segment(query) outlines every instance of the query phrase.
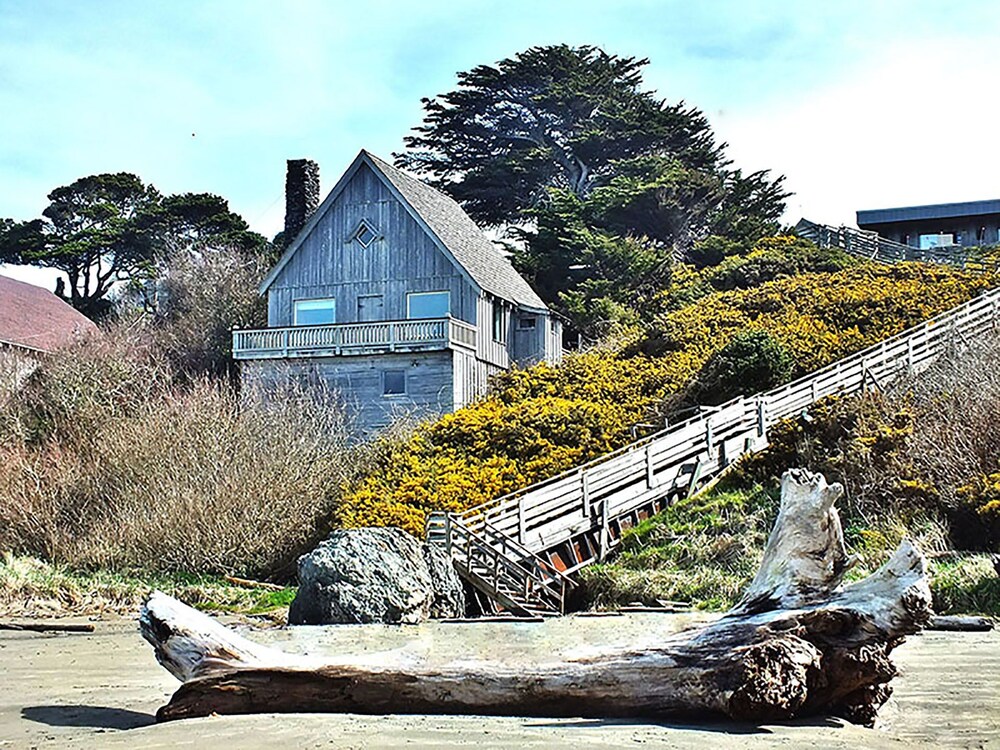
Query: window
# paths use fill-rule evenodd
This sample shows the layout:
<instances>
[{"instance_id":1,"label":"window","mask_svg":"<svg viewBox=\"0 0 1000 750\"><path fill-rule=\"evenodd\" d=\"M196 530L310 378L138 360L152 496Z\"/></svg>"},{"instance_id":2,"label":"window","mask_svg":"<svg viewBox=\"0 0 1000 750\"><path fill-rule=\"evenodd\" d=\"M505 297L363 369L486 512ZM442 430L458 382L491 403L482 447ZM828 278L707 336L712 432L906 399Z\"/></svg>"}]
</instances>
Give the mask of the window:
<instances>
[{"instance_id":1,"label":"window","mask_svg":"<svg viewBox=\"0 0 1000 750\"><path fill-rule=\"evenodd\" d=\"M518 330L536 330L537 318L534 316L518 317Z\"/></svg>"},{"instance_id":2,"label":"window","mask_svg":"<svg viewBox=\"0 0 1000 750\"><path fill-rule=\"evenodd\" d=\"M919 249L930 249L938 247L945 247L955 245L954 235L950 233L942 233L938 234L919 234Z\"/></svg>"},{"instance_id":3,"label":"window","mask_svg":"<svg viewBox=\"0 0 1000 750\"><path fill-rule=\"evenodd\" d=\"M294 302L294 310L293 325L299 326L308 325L320 325L336 323L336 313L335 298L300 300Z\"/></svg>"},{"instance_id":4,"label":"window","mask_svg":"<svg viewBox=\"0 0 1000 750\"><path fill-rule=\"evenodd\" d=\"M383 395L387 396L402 395L406 395L406 378L404 370L388 370L382 372L383 378Z\"/></svg>"},{"instance_id":5,"label":"window","mask_svg":"<svg viewBox=\"0 0 1000 750\"><path fill-rule=\"evenodd\" d=\"M441 318L450 315L450 293L446 291L439 291L435 292L407 293L407 319Z\"/></svg>"},{"instance_id":6,"label":"window","mask_svg":"<svg viewBox=\"0 0 1000 750\"><path fill-rule=\"evenodd\" d=\"M360 223L352 238L359 243L364 248L369 247L379 235L377 231L368 221L363 219Z\"/></svg>"},{"instance_id":7,"label":"window","mask_svg":"<svg viewBox=\"0 0 1000 750\"><path fill-rule=\"evenodd\" d=\"M493 340L500 343L506 343L506 311L503 305L499 302L495 301L493 304Z\"/></svg>"}]
</instances>

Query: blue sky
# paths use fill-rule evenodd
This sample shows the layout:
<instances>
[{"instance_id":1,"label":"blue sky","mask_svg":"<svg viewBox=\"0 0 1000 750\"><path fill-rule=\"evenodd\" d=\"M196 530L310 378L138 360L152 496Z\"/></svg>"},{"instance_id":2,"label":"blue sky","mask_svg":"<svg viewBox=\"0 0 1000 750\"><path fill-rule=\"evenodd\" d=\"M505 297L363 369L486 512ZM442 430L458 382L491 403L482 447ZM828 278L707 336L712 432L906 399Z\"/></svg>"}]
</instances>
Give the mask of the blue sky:
<instances>
[{"instance_id":1,"label":"blue sky","mask_svg":"<svg viewBox=\"0 0 1000 750\"><path fill-rule=\"evenodd\" d=\"M497 60L536 44L596 44L613 53L649 57L646 84L671 101L683 99L704 109L738 166L783 172L796 196L789 201L789 221L804 215L830 223L850 222L856 209L999 197L1000 154L995 135L1000 116L1000 2L792 2L764 1L604 2L544 0L493 2L222 2L177 0L114 2L0 0L0 215L24 220L39 215L50 189L91 173L133 171L165 193L192 191L219 193L259 231L272 236L282 225L284 160L306 156L319 161L325 191L362 146L386 157L402 147L402 137L421 120L420 98L451 89L457 71ZM45 274L8 269L3 272L49 284Z\"/></svg>"}]
</instances>

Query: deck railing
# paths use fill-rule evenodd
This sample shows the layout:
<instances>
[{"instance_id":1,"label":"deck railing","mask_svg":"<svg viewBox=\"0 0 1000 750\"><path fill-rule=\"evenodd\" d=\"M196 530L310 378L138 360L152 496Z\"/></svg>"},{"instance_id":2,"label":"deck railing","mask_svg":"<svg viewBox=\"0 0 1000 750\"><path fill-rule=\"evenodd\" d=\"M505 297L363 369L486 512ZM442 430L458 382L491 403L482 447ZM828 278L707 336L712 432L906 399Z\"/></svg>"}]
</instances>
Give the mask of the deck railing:
<instances>
[{"instance_id":1,"label":"deck railing","mask_svg":"<svg viewBox=\"0 0 1000 750\"><path fill-rule=\"evenodd\" d=\"M431 350L458 347L475 350L477 329L469 323L449 317L436 319L386 321L246 330L234 330L233 335L233 355L235 359L246 359L379 353L383 352Z\"/></svg>"}]
</instances>

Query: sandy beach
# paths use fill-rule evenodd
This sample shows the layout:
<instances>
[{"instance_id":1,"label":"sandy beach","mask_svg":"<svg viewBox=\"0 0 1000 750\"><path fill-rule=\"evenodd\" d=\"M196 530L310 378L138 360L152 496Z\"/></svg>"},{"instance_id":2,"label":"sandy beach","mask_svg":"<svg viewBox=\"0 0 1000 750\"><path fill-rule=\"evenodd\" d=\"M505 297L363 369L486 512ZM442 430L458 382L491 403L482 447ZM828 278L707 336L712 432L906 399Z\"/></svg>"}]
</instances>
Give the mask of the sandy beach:
<instances>
[{"instance_id":1,"label":"sandy beach","mask_svg":"<svg viewBox=\"0 0 1000 750\"><path fill-rule=\"evenodd\" d=\"M130 620L99 622L93 635L46 635L0 631L0 748L38 748L307 747L387 748L398 747L563 748L645 746L682 748L739 747L1000 748L1000 633L929 633L910 639L895 654L902 673L895 683L895 695L883 709L878 728L869 731L834 719L801 721L783 725L747 726L713 722L698 724L504 717L378 716L302 714L216 717L157 725L153 716L179 683L158 665ZM350 654L361 660L377 660L379 651L398 650L415 660L440 663L458 658L500 659L512 662L544 659L614 643L646 644L693 623L697 616L650 614L601 618L570 617L541 623L428 624L414 627L356 626L259 630L239 628L258 640L303 653Z\"/></svg>"}]
</instances>

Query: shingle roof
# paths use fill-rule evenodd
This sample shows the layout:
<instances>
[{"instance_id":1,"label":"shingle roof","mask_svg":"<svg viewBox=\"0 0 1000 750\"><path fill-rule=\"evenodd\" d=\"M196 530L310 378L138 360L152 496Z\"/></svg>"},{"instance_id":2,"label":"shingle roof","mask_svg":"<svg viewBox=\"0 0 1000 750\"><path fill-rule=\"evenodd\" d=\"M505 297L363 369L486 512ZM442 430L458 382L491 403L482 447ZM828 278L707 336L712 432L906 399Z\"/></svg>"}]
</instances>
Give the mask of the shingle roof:
<instances>
[{"instance_id":1,"label":"shingle roof","mask_svg":"<svg viewBox=\"0 0 1000 750\"><path fill-rule=\"evenodd\" d=\"M282 257L260 285L261 294L265 292L319 221L322 216L332 205L360 164L366 164L390 186L464 271L481 289L497 297L527 308L545 310L546 306L526 281L515 270L509 261L485 235L459 204L450 197L366 151L362 150L341 179L290 245Z\"/></svg>"},{"instance_id":2,"label":"shingle roof","mask_svg":"<svg viewBox=\"0 0 1000 750\"><path fill-rule=\"evenodd\" d=\"M457 202L449 196L367 152L363 152L404 197L480 287L494 295L526 307L545 309L545 304Z\"/></svg>"},{"instance_id":3,"label":"shingle roof","mask_svg":"<svg viewBox=\"0 0 1000 750\"><path fill-rule=\"evenodd\" d=\"M81 337L95 334L98 330L94 323L54 294L43 288L0 275L0 344L9 344L49 352L72 343Z\"/></svg>"}]
</instances>

